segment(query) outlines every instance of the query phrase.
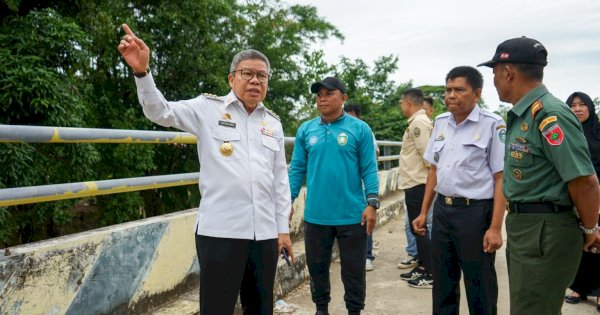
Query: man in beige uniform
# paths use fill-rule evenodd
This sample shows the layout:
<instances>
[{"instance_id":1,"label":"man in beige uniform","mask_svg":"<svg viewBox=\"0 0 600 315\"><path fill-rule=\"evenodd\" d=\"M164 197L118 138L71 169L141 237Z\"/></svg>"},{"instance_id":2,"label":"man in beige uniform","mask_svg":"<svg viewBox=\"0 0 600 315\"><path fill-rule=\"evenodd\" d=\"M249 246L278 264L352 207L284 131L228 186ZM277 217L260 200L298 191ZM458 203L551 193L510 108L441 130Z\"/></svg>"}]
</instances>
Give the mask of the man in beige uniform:
<instances>
[{"instance_id":1,"label":"man in beige uniform","mask_svg":"<svg viewBox=\"0 0 600 315\"><path fill-rule=\"evenodd\" d=\"M408 118L408 126L403 137L403 143L400 154L400 189L404 189L406 207L410 223L419 216L424 194L429 165L423 158L433 127L430 119L423 108L423 92L413 88L405 91L402 96L401 107L403 114ZM410 287L423 288L433 288L433 279L429 273L431 260L430 253L430 241L428 233L423 236L415 234L411 225L411 232L416 238L420 264L411 271L400 275L400 279L408 281Z\"/></svg>"}]
</instances>

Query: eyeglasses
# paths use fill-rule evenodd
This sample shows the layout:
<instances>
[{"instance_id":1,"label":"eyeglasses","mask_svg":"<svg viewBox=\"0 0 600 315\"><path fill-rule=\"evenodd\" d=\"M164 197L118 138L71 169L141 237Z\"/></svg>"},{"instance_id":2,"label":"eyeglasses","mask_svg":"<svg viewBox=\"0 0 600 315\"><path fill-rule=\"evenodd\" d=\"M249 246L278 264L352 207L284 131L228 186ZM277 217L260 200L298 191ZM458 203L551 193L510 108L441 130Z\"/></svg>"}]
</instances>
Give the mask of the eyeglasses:
<instances>
[{"instance_id":1,"label":"eyeglasses","mask_svg":"<svg viewBox=\"0 0 600 315\"><path fill-rule=\"evenodd\" d=\"M265 72L255 72L250 70L244 69L240 70L237 70L233 72L240 72L242 79L249 81L253 79L256 76L259 82L262 83L267 83L271 75L269 73Z\"/></svg>"}]
</instances>

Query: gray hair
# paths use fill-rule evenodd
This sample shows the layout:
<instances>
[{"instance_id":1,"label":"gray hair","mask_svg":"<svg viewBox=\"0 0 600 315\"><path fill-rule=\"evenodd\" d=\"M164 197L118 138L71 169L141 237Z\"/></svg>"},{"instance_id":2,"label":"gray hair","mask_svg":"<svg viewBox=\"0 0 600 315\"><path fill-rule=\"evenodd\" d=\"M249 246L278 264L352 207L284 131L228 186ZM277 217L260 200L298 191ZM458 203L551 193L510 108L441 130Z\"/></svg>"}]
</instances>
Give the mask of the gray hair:
<instances>
[{"instance_id":1,"label":"gray hair","mask_svg":"<svg viewBox=\"0 0 600 315\"><path fill-rule=\"evenodd\" d=\"M252 49L248 49L241 51L234 56L230 68L230 73L233 73L237 68L240 62L247 60L251 60L255 59L264 61L266 64L268 73L271 73L271 69L269 60L264 54L259 51Z\"/></svg>"}]
</instances>

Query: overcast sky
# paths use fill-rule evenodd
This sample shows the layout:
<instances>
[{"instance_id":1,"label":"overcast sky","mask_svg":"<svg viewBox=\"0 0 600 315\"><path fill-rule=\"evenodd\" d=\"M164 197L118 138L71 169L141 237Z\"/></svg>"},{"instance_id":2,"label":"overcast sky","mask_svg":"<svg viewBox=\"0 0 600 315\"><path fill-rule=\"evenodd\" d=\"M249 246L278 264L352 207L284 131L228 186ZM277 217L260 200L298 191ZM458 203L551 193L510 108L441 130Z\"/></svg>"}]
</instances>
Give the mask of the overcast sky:
<instances>
[{"instance_id":1,"label":"overcast sky","mask_svg":"<svg viewBox=\"0 0 600 315\"><path fill-rule=\"evenodd\" d=\"M525 35L538 40L547 48L549 65L545 68L544 83L554 95L563 100L576 90L589 94L593 99L600 96L600 0L508 0L498 1L476 0L433 1L377 0L282 0L286 3L311 5L316 7L320 16L337 27L345 37L345 41L329 40L318 44L315 48L322 48L329 63L338 63L340 56L363 59L370 64L380 56L393 54L399 57L398 70L392 78L397 84L413 80L415 86L426 85L443 85L446 73L452 68L461 65L475 66L480 63L491 59L498 44L507 39ZM500 103L493 84L492 68L480 67L484 80L483 98L491 109L496 109Z\"/></svg>"}]
</instances>

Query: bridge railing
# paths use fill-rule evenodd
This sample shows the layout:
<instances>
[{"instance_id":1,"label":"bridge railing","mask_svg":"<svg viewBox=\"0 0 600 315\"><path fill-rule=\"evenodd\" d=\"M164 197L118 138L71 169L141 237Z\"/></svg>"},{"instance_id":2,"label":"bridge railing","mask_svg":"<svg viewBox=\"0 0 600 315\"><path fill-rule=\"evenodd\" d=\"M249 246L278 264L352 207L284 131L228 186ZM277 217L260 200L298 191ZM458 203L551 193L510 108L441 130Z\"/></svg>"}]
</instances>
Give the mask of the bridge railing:
<instances>
[{"instance_id":1,"label":"bridge railing","mask_svg":"<svg viewBox=\"0 0 600 315\"><path fill-rule=\"evenodd\" d=\"M94 196L177 186L197 184L199 172L189 173L93 181L36 186L0 189L0 207ZM185 132L149 131L114 129L53 127L10 125L0 125L0 143L78 143L133 144L197 144L197 138L193 135ZM378 146L383 146L383 154L378 159L386 170L391 168L391 162L399 160L399 155L391 155L392 148L401 146L402 142L397 141L377 140ZM293 144L295 137L285 137L285 144Z\"/></svg>"}]
</instances>

